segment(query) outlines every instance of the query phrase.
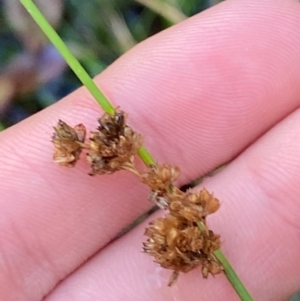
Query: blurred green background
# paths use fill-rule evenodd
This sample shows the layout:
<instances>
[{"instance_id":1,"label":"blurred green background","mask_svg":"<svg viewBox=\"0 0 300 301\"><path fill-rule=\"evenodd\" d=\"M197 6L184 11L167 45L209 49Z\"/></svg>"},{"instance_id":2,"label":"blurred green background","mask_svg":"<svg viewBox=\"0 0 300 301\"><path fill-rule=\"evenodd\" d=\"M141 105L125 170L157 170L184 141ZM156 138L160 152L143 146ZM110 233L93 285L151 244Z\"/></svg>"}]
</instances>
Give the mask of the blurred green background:
<instances>
[{"instance_id":1,"label":"blurred green background","mask_svg":"<svg viewBox=\"0 0 300 301\"><path fill-rule=\"evenodd\" d=\"M101 0L81 1L77 0L36 0L35 2L92 77L99 73L125 52L141 41L221 1L218 0ZM18 0L0 0L0 130L20 121L57 101L77 88L81 84L21 5Z\"/></svg>"}]
</instances>

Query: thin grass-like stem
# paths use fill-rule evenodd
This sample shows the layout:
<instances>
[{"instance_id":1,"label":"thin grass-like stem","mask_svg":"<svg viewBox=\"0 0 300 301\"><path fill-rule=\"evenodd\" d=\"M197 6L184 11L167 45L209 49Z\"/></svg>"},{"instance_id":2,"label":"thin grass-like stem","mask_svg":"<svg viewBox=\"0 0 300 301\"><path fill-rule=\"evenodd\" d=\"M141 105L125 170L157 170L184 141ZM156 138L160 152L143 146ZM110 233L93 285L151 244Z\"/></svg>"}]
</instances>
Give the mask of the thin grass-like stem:
<instances>
[{"instance_id":1,"label":"thin grass-like stem","mask_svg":"<svg viewBox=\"0 0 300 301\"><path fill-rule=\"evenodd\" d=\"M219 249L220 250L217 250L213 253L216 259L222 264L224 271L225 274L228 280L231 284L242 301L253 301L253 299L243 284L240 280L238 276L229 262L223 252ZM197 222L198 227L202 230L206 230L207 229L205 225L201 222Z\"/></svg>"},{"instance_id":2,"label":"thin grass-like stem","mask_svg":"<svg viewBox=\"0 0 300 301\"><path fill-rule=\"evenodd\" d=\"M238 278L239 280L238 276L229 262L222 251L219 249L214 252L215 257L220 261L224 269L224 272L228 280L231 284L242 301L253 301L253 299L241 281L236 281Z\"/></svg>"},{"instance_id":3,"label":"thin grass-like stem","mask_svg":"<svg viewBox=\"0 0 300 301\"><path fill-rule=\"evenodd\" d=\"M19 0L27 10L28 12L35 21L46 35L62 56L81 82L90 92L105 112L110 113L110 114L114 112L114 108L103 93L102 93L86 71L75 57L68 48L54 29L49 23L46 19L42 13L37 7L31 0Z\"/></svg>"}]
</instances>

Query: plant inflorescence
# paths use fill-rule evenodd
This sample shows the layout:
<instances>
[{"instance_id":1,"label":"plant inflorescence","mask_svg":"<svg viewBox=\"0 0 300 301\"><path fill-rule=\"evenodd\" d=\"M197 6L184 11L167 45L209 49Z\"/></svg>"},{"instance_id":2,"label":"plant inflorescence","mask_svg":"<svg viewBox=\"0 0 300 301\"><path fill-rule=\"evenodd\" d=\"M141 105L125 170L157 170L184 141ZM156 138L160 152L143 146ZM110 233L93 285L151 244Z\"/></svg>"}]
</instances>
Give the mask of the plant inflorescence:
<instances>
[{"instance_id":1,"label":"plant inflorescence","mask_svg":"<svg viewBox=\"0 0 300 301\"><path fill-rule=\"evenodd\" d=\"M86 142L86 130L84 124L79 124L72 128L63 121L59 120L52 138L55 149L53 157L54 162L67 167L73 167L79 159L80 154L83 149L87 150L86 158L91 167L90 175L110 174L119 170L127 170L137 175L142 182L150 188L149 199L167 212L164 216L152 221L145 232L147 239L143 246L144 252L154 257L155 261L164 268L174 270L169 282L170 286L177 278L180 272L187 273L200 265L203 277L207 278L209 274L215 275L223 271L223 267L214 254L220 247L220 237L207 228L206 219L208 215L217 211L220 205L218 200L205 189L197 193L190 190L183 192L174 184L180 175L180 171L178 167L167 164L150 164L146 170L139 170L135 163L135 158L143 142L143 137L126 124L126 116L124 112L117 108L113 114L106 113L98 119L99 125L96 131L92 131L89 138ZM202 228L198 226L199 222L203 224Z\"/></svg>"},{"instance_id":2,"label":"plant inflorescence","mask_svg":"<svg viewBox=\"0 0 300 301\"><path fill-rule=\"evenodd\" d=\"M57 49L78 78L91 94L106 113L113 115L114 113L114 108L106 96L102 93L86 71L80 64L57 33L49 23L41 12L32 0L20 0L28 12ZM54 159L62 165L71 166L78 160L81 150L87 146L80 145L84 140L81 135L84 134L76 128L75 134L68 125L63 122L59 123L62 127L66 126L66 133L59 131L60 127L59 126L55 128L55 133L53 137L53 141L56 148ZM222 264L225 276L226 276L229 282L235 290L242 301L253 301L253 299L229 262L226 257L220 249L217 249L213 254L218 261ZM142 146L138 151L138 155L147 166L151 167L156 166L155 161L147 149ZM167 200L166 198L156 198L160 196L158 192L151 192L150 197L153 200L158 200L161 205L166 204ZM63 135L67 135L70 130L72 144L68 144L67 139L65 139ZM197 224L200 229L207 229L203 221L198 221ZM174 271L174 279L179 272ZM90 149L88 145L86 149ZM126 167L124 164L122 168Z\"/></svg>"}]
</instances>

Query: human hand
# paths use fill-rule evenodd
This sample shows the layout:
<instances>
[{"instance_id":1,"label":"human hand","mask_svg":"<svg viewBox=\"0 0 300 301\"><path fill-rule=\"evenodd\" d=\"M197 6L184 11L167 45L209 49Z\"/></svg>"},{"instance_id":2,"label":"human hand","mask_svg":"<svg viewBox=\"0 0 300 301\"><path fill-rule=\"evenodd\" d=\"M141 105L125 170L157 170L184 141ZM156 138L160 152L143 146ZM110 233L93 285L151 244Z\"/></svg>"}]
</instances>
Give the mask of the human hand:
<instances>
[{"instance_id":1,"label":"human hand","mask_svg":"<svg viewBox=\"0 0 300 301\"><path fill-rule=\"evenodd\" d=\"M144 42L128 53L96 78L96 82L113 103L129 114L129 124L145 136L145 144L158 161L179 165L182 171L181 184L187 183L226 162L233 160L224 170L202 184L221 200L222 207L208 221L211 228L222 236L222 249L255 300L284 300L299 288L300 210L299 198L300 156L300 97L300 44L299 21L300 5L295 1L232 1L223 3ZM53 149L50 138L57 120L62 119L71 125L82 122L90 129L96 128L96 120L101 114L99 107L86 90L82 88L38 114L0 133L0 300L38 301L139 300L206 300L239 300L224 275L203 280L199 268L181 277L172 289L166 286L172 271L163 271L147 256L141 252L144 229L148 221L121 238L110 243L119 231L152 206L146 199L147 191L134 176L123 172L107 176L88 177L89 168L82 159L74 169L62 168L51 163Z\"/></svg>"}]
</instances>

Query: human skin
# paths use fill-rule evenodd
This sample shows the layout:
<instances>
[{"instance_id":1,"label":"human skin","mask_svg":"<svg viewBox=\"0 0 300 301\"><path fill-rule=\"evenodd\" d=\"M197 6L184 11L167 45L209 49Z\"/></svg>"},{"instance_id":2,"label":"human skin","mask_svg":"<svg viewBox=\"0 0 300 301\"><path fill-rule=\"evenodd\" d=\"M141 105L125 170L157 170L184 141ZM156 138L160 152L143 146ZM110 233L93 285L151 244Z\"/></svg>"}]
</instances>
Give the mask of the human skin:
<instances>
[{"instance_id":1,"label":"human skin","mask_svg":"<svg viewBox=\"0 0 300 301\"><path fill-rule=\"evenodd\" d=\"M208 223L215 232L221 234L222 249L255 300L285 300L300 287L300 184L300 83L300 5L297 1L285 0L247 1L229 0L143 42L121 58L94 80L113 103L128 112L130 125L145 136L145 144L158 162L166 162L180 166L182 174L178 184L184 184L203 175L224 163L231 161L225 169L202 184L221 201L221 209L209 218ZM86 174L91 170L83 159L73 169L57 166L51 160L53 149L50 141L54 126L59 118L72 125L83 122L92 131L102 111L85 88L81 88L47 109L0 133L0 301L46 301L143 300L147 301L190 300L239 300L223 274L203 281L199 268L181 277L172 289L166 286L171 272L158 268L151 258L141 252L144 230L148 222L164 212L159 212L121 238L111 242L118 232L153 205L147 200L147 190L134 175L123 172L112 175L91 177Z\"/></svg>"}]
</instances>

